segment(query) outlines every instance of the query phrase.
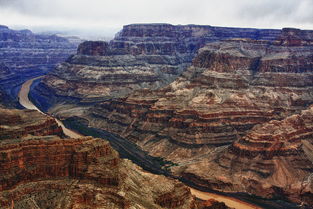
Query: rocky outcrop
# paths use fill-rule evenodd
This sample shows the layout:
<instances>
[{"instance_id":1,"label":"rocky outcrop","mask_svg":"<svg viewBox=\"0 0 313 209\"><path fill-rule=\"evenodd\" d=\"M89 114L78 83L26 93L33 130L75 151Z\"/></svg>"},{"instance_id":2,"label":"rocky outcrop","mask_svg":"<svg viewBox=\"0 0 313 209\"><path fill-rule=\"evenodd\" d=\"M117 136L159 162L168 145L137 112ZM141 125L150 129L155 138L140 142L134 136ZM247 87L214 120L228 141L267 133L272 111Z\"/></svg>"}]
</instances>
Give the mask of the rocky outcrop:
<instances>
[{"instance_id":1,"label":"rocky outcrop","mask_svg":"<svg viewBox=\"0 0 313 209\"><path fill-rule=\"evenodd\" d=\"M275 39L281 32L280 30L265 30L215 27L194 25L176 26L168 24L139 24L124 26L114 39L108 43L99 41L95 42L88 41L83 43L79 46L77 55L71 57L47 76L40 88L43 89L49 88L54 90L56 95L61 96L69 96L79 98L88 102L124 96L138 89L156 89L166 85L172 81L178 76L190 65L193 58L198 49L209 42L230 38L249 38L267 40Z\"/></svg>"},{"instance_id":2,"label":"rocky outcrop","mask_svg":"<svg viewBox=\"0 0 313 209\"><path fill-rule=\"evenodd\" d=\"M300 203L312 206L313 188L313 168L312 151L313 143L312 139L313 133L313 106L297 115L293 115L282 120L275 120L256 126L243 137L233 143L230 147L211 154L206 158L184 170L182 175L194 182L219 190L226 191L231 191L244 192L268 198L275 198L288 199L294 202Z\"/></svg>"},{"instance_id":3,"label":"rocky outcrop","mask_svg":"<svg viewBox=\"0 0 313 209\"><path fill-rule=\"evenodd\" d=\"M41 75L45 74L52 69L59 63L64 61L68 56L75 53L78 42L71 42L65 38L54 35L41 35L35 34L28 30L21 30L19 31L10 29L5 26L0 26L0 86L3 90L3 92L7 99L16 103L17 93L19 86L26 80Z\"/></svg>"},{"instance_id":4,"label":"rocky outcrop","mask_svg":"<svg viewBox=\"0 0 313 209\"><path fill-rule=\"evenodd\" d=\"M56 122L53 118L44 115L34 110L26 110L4 109L0 108L0 140L7 139L13 139L22 138L31 135L35 136L56 135L62 137L64 136L63 132L60 126Z\"/></svg>"},{"instance_id":5,"label":"rocky outcrop","mask_svg":"<svg viewBox=\"0 0 313 209\"><path fill-rule=\"evenodd\" d=\"M60 138L54 134L64 135L54 120L35 111L1 109L0 116L0 197L1 207L28 208L199 208L201 204L195 201L188 188L178 181L146 172L129 161L120 159L118 154L106 140L89 137L83 137L75 139L69 138Z\"/></svg>"},{"instance_id":6,"label":"rocky outcrop","mask_svg":"<svg viewBox=\"0 0 313 209\"><path fill-rule=\"evenodd\" d=\"M112 149L107 141L100 139L95 139L90 137L77 139L60 139L52 136L50 137L34 137L17 141L5 140L0 142L1 164L0 195L2 206L10 206L13 202L16 208L32 208L37 205L40 208L104 208L129 208L133 207L150 208L192 208L194 205L194 200L190 193L189 189L176 181L167 179L163 176L154 175L143 171L129 161L120 159L116 151Z\"/></svg>"}]
</instances>

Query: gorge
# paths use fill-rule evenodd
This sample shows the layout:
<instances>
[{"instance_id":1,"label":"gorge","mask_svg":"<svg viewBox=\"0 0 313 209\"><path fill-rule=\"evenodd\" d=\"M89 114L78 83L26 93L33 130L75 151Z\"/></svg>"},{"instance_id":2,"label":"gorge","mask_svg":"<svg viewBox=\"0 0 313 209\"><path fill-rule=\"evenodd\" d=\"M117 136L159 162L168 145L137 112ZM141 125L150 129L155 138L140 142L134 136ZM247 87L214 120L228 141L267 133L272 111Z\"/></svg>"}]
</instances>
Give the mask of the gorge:
<instances>
[{"instance_id":1,"label":"gorge","mask_svg":"<svg viewBox=\"0 0 313 209\"><path fill-rule=\"evenodd\" d=\"M212 27L213 26L154 24L136 24L124 26L111 42L87 41L80 44L76 53L39 80L30 80L23 97L29 95L30 101L42 111L60 120L58 125L52 130L60 130L60 122L79 133L107 139L112 147L119 152L122 158L128 158L148 171L169 176L206 191L224 192L233 197L248 201L265 208L310 208L313 204L313 184L312 180L313 164L312 90L313 72L313 31L288 28L278 30ZM191 196L185 186L181 185L165 192L169 194L153 200L160 206L142 206L147 208L160 207L202 208ZM85 149L85 144L103 144L102 140L86 137L68 140L62 139L64 133L55 132L50 130L47 135L59 135L61 139L41 140L37 146L46 146L50 143L66 148L70 142L78 149ZM91 164L90 173L84 174L77 171L80 178L90 180L96 178L101 180L101 176L93 176L107 169L99 165L99 172ZM63 168L57 176L78 178L74 171ZM147 173L150 179L158 178L175 186L177 181ZM126 173L128 168L140 173L130 161L120 160L126 162L127 166L119 169ZM145 204L140 202L133 203L134 196L125 196L125 204ZM16 142L29 147L28 143L36 143L30 140ZM158 186L152 185L148 193L153 195ZM96 159L98 154L94 153L86 156L94 157L91 162L102 160ZM43 174L49 179L56 171L52 171L48 174ZM82 204L81 200L71 200L73 204ZM1 132L1 136L8 136L10 132ZM62 204L67 202L69 197L65 196ZM138 177L131 172L132 180ZM72 164L61 160L60 164ZM92 191L101 191L91 186ZM70 190L74 195L79 190ZM6 203L10 204L7 196ZM129 180L122 180L123 184ZM31 132L36 136L37 132Z\"/></svg>"}]
</instances>

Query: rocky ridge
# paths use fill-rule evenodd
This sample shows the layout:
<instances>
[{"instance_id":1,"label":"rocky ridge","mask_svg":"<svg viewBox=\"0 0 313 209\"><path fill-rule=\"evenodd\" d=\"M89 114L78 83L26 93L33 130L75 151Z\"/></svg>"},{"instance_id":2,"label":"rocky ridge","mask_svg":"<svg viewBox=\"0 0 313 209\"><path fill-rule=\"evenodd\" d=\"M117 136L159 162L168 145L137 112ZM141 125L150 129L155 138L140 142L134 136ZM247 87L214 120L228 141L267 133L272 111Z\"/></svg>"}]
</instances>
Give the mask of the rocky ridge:
<instances>
[{"instance_id":1,"label":"rocky ridge","mask_svg":"<svg viewBox=\"0 0 313 209\"><path fill-rule=\"evenodd\" d=\"M163 176L154 175L144 171L140 168L127 160L120 159L118 153L112 149L108 141L89 137L82 137L77 139L65 138L60 138L54 134L64 135L54 120L35 111L1 109L0 172L0 197L1 207L28 208L203 208L202 203L196 202L189 189L178 181L169 179ZM37 129L40 125L44 129Z\"/></svg>"},{"instance_id":2,"label":"rocky ridge","mask_svg":"<svg viewBox=\"0 0 313 209\"><path fill-rule=\"evenodd\" d=\"M79 46L77 54L71 57L47 76L41 87L42 89L49 88L54 90L55 95L75 97L86 101L94 100L114 98L125 96L137 89L157 89L170 83L186 69L190 65L192 60L198 49L202 47L209 42L231 38L246 38L266 40L272 40L280 34L281 30L268 30L214 27L210 26L190 25L181 25L176 26L168 24L137 24L124 26L114 39L109 42L96 42L88 41L83 43Z\"/></svg>"},{"instance_id":3,"label":"rocky ridge","mask_svg":"<svg viewBox=\"0 0 313 209\"><path fill-rule=\"evenodd\" d=\"M45 74L59 63L64 61L70 55L75 53L78 43L76 42L71 43L68 39L54 35L41 35L32 33L30 30L14 30L10 29L6 26L0 26L0 89L5 98L8 102L5 103L9 106L16 106L17 104L16 98L18 89L23 82L28 79ZM9 104L11 101L12 105Z\"/></svg>"},{"instance_id":4,"label":"rocky ridge","mask_svg":"<svg viewBox=\"0 0 313 209\"><path fill-rule=\"evenodd\" d=\"M207 158L195 163L182 172L182 175L194 182L219 190L226 191L231 191L244 192L268 198L275 198L288 199L303 205L312 206L313 194L313 143L312 139L313 133L313 106L298 114L290 116L282 120L273 120L263 124L256 126L252 129L243 137L239 139L227 148L210 154ZM210 170L204 168L208 168L209 166Z\"/></svg>"},{"instance_id":5,"label":"rocky ridge","mask_svg":"<svg viewBox=\"0 0 313 209\"><path fill-rule=\"evenodd\" d=\"M48 116L46 116L34 110L26 110L6 109L0 108L0 140L9 139L21 138L26 137L30 135L36 136L55 135L62 137L64 137L63 131L58 125L54 119Z\"/></svg>"}]
</instances>

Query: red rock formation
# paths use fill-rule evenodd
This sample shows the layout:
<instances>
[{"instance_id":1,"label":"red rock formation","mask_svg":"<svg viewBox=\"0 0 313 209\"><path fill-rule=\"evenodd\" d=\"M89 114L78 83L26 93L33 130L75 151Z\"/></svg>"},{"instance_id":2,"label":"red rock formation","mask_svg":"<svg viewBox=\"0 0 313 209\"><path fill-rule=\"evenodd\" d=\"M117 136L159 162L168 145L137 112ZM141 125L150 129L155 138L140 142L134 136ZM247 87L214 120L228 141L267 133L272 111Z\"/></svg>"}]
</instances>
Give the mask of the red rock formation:
<instances>
[{"instance_id":1,"label":"red rock formation","mask_svg":"<svg viewBox=\"0 0 313 209\"><path fill-rule=\"evenodd\" d=\"M312 31L306 31L285 29L276 36L276 40L267 40L235 39L210 43L200 49L191 66L171 84L158 90L144 89L136 91L124 98L101 102L92 107L78 106L76 110L67 110L72 104L56 109L49 110L64 117L77 116L83 118L89 126L109 131L134 142L151 155L162 157L178 164L170 168L174 174L185 177L200 185L225 191L239 191L266 197L277 197L282 198L286 196L291 200L297 202L303 197L303 201L308 203L307 199L311 194L310 190L302 190L303 179L312 168L308 158L299 153L299 144L285 144L278 140L277 143L257 142L250 144L248 132L253 128L273 120L281 120L294 114L298 114L313 102L312 88L313 78L313 59ZM94 75L83 71L83 66L72 68L71 72L65 75L60 73L62 68L56 70L55 74L45 79L45 84L59 94L64 95L60 89L64 87L76 91L71 82L78 72L90 76ZM118 36L121 41L126 40L127 36L134 36L138 39L151 29L139 26L135 26L136 30L127 27L126 33ZM208 162L213 155L218 165L214 171ZM290 172L291 178L287 180L283 176L288 167L294 167ZM226 149L228 150L224 158L219 158L214 155ZM118 61L105 58L104 60L112 65L121 65ZM89 57L88 61L91 66L100 60ZM253 149L261 152L262 156L255 157ZM254 179L249 177L251 172L257 173L258 177ZM241 165L250 165L254 167L246 170ZM274 176L270 183L266 183L268 176ZM292 195L288 190L288 183L291 189L297 195ZM145 53L163 53L159 51L145 51ZM303 134L310 134L310 130L303 129ZM157 37L162 32L150 32ZM82 90L86 84L78 84ZM224 145L229 145L236 141L229 149ZM299 162L299 169L295 166L294 162ZM310 142L305 149L311 150ZM241 178L241 171L247 173ZM71 92L70 96L75 96L76 92ZM287 156L287 163L282 159ZM127 51L128 47L120 46ZM63 79L56 78L60 74ZM88 97L82 96L86 102ZM114 77L114 72L109 77ZM248 147L245 152L246 142ZM171 32L168 36L175 34ZM96 89L102 92L101 88Z\"/></svg>"},{"instance_id":2,"label":"red rock formation","mask_svg":"<svg viewBox=\"0 0 313 209\"><path fill-rule=\"evenodd\" d=\"M28 208L130 208L194 208L196 203L188 188L177 181L148 173L144 171L129 161L120 159L116 151L112 149L106 140L89 137L74 139L67 138L63 139L56 136L33 136L29 134L44 135L51 134L49 130L55 124L54 120L34 111L8 110L1 110L1 127L7 129L25 130L30 129L20 136L21 130L15 134L7 131L5 137L0 133L1 138L13 137L0 141L0 199L1 207ZM49 125L44 127L41 123ZM40 131L37 130L40 125ZM27 137L22 137L27 134Z\"/></svg>"},{"instance_id":3,"label":"red rock formation","mask_svg":"<svg viewBox=\"0 0 313 209\"><path fill-rule=\"evenodd\" d=\"M154 155L166 157L170 160L177 161L192 157L198 154L203 154L217 146L228 144L244 134L254 126L273 119L281 119L304 108L313 101L313 96L309 93L312 88L313 77L309 70L313 63L311 46L280 47L263 41L239 40L233 40L209 44L199 51L198 55L193 61L193 65L180 77L167 87L157 91L138 91L123 100L105 102L95 107L90 115L85 116L90 125L116 133L135 142ZM282 68L278 73L274 70L278 68ZM307 62L296 61L303 59Z\"/></svg>"},{"instance_id":4,"label":"red rock formation","mask_svg":"<svg viewBox=\"0 0 313 209\"><path fill-rule=\"evenodd\" d=\"M178 166L172 168L173 172L186 178L199 185L223 191L239 191L269 198L274 197L283 198L288 197L291 201L310 204L311 191L309 175L312 169L309 159L302 150L301 140L312 136L310 125L310 116L300 115L308 120L307 125L299 121L287 123L297 124L298 128L294 133L285 123L277 122L271 122L261 130L268 131L280 127L282 135L268 140L273 133L268 134L261 137L253 130L249 132L254 126L268 122L274 119L279 120L300 111L313 102L313 98L310 92L312 88L313 78L310 70L313 63L311 45L297 46L278 46L269 42L245 40L233 40L213 43L200 50L191 67L180 77L167 87L157 91L142 90L136 92L126 98L116 101L104 102L94 108L91 114L83 116L89 121L89 125L110 131L120 135L136 143L151 154L176 162ZM228 150L227 154L221 155L224 146L231 143L238 139ZM279 137L285 138L282 142Z\"/></svg>"},{"instance_id":5,"label":"red rock formation","mask_svg":"<svg viewBox=\"0 0 313 209\"><path fill-rule=\"evenodd\" d=\"M243 137L232 144L229 148L210 154L207 159L204 159L186 169L183 173L186 177L193 181L211 188L226 191L236 191L245 192L267 198L278 197L283 198L287 198L292 201L309 205L313 205L313 181L312 177L313 165L312 151L313 143L312 139L313 135L313 107L303 111L299 114L291 116L279 121L275 120L256 126ZM201 168L211 168L209 170Z\"/></svg>"},{"instance_id":6,"label":"red rock formation","mask_svg":"<svg viewBox=\"0 0 313 209\"><path fill-rule=\"evenodd\" d=\"M178 76L190 65L192 60L198 49L209 42L231 38L248 38L266 40L272 40L276 37L281 34L281 30L267 30L236 28L231 28L191 25L176 26L168 24L136 24L125 26L109 43L97 41L95 42L88 41L81 44L78 48L77 55L71 56L66 62L59 66L48 76L37 90L43 91L42 96L47 88L53 91L56 96L70 96L89 101L125 96L137 89L156 89L168 84ZM52 98L47 97L46 99L54 102Z\"/></svg>"},{"instance_id":7,"label":"red rock formation","mask_svg":"<svg viewBox=\"0 0 313 209\"><path fill-rule=\"evenodd\" d=\"M13 139L20 138L24 137L28 135L40 136L51 135L57 135L63 137L64 135L62 129L56 122L53 118L44 115L34 110L26 110L4 109L0 109L0 139Z\"/></svg>"}]
</instances>

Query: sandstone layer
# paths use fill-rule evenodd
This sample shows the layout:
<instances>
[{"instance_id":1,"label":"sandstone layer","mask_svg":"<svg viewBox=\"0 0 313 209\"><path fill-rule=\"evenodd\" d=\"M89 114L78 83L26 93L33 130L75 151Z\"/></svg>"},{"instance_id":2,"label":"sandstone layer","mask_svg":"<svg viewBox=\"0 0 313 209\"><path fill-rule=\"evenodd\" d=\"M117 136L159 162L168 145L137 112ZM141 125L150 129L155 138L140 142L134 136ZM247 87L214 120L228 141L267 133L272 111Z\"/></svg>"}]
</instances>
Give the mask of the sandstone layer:
<instances>
[{"instance_id":1,"label":"sandstone layer","mask_svg":"<svg viewBox=\"0 0 313 209\"><path fill-rule=\"evenodd\" d=\"M103 79L88 81L87 77L94 75L87 67L68 69L63 67L55 70L33 91L33 97L38 104L43 98L50 99L42 92L46 90L60 100L49 111L63 118L79 117L86 125L111 132L132 141L153 156L161 157L173 162L169 167L174 175L181 176L198 185L223 191L242 192L268 198L276 198L301 203L309 204L312 193L309 175L312 171L311 156L307 150L312 150L311 142L312 138L308 137L303 145L297 140L291 142L290 147L296 149L295 153L280 143L264 142L261 146L271 147L274 151L272 155L260 150L261 155L268 156L269 160L264 157L259 158L254 156L240 158L243 151L236 152L236 147L244 141L253 130L274 120L281 121L306 109L313 103L313 72L313 32L294 29L284 29L282 30L266 30L262 32L263 36L247 36L247 33L233 31L236 39L220 40L226 38L218 33L221 38L214 39L212 34L203 37L211 37L211 40L203 41L195 49L199 49L190 66L169 85L155 90L152 86L133 91L135 88L120 94L110 93L113 88L109 87L107 101L95 103L91 103L90 97L102 97L104 92L101 87ZM118 61L111 61L106 55L117 53L111 45L124 36L123 41L129 39L151 41L145 34L153 34L154 38L166 34L170 37L180 37L175 33L168 32L166 27L156 31L139 25L125 27L115 40L107 44L90 42L85 43L79 47L78 54L69 60L83 56L86 67L92 59L99 59L119 65ZM225 164L210 167L212 159L219 159L216 155L226 153ZM120 74L114 69L109 79L116 88L125 87L113 77ZM248 153L258 150L259 143L250 143L246 148ZM242 167L235 167L251 163L255 168L247 171ZM219 172L222 168L231 173L224 176ZM310 136L310 129L304 129L302 134ZM237 161L228 160L229 151ZM236 171L247 173L241 179ZM71 68L74 64L70 62L64 64ZM232 38L230 34L231 29L227 29L228 38ZM97 86L98 94L93 90L93 86ZM79 89L87 91L83 93L76 93ZM283 175L291 173L287 180ZM128 55L138 51L127 51ZM128 94L126 97L110 99ZM268 169L267 164L273 170L261 171ZM226 176L232 174L233 170L235 176ZM218 182L215 178L222 178ZM157 49L154 53L160 53ZM99 70L104 73L108 71ZM290 167L290 171L285 171Z\"/></svg>"},{"instance_id":2,"label":"sandstone layer","mask_svg":"<svg viewBox=\"0 0 313 209\"><path fill-rule=\"evenodd\" d=\"M64 136L62 129L58 125L54 119L48 116L46 116L34 110L24 110L6 109L0 108L0 140L7 139L13 139L26 137L30 135L36 136L55 135L62 137Z\"/></svg>"},{"instance_id":3,"label":"sandstone layer","mask_svg":"<svg viewBox=\"0 0 313 209\"><path fill-rule=\"evenodd\" d=\"M24 110L0 109L0 196L1 208L13 207L18 208L127 208L204 208L203 202L195 201L188 187L177 181L158 175L151 174L143 170L128 160L121 159L116 151L112 149L108 141L89 137L83 137L75 139L69 138L61 138L56 135L64 136L54 119L34 111Z\"/></svg>"},{"instance_id":4,"label":"sandstone layer","mask_svg":"<svg viewBox=\"0 0 313 209\"><path fill-rule=\"evenodd\" d=\"M138 25L126 25L116 36L113 40L108 43L99 41L95 42L89 41L82 43L78 48L77 54L71 57L47 76L42 87L42 92L47 87L54 90L56 95L75 97L87 101L93 101L101 99L106 99L124 96L138 89L156 89L166 85L172 81L184 71L190 64L197 50L209 42L231 38L249 38L265 40L272 40L280 34L281 30L265 30L251 29L229 28L207 26L193 25L177 26L166 24L140 24Z\"/></svg>"},{"instance_id":5,"label":"sandstone layer","mask_svg":"<svg viewBox=\"0 0 313 209\"><path fill-rule=\"evenodd\" d=\"M17 101L16 100L18 88L19 88L21 83L30 78L45 74L59 63L64 61L71 54L75 53L78 43L76 42L70 42L68 39L54 35L40 35L32 33L30 30L12 30L5 26L0 26L0 90L8 102L6 102L7 106L16 106ZM11 102L15 102L15 104Z\"/></svg>"},{"instance_id":6,"label":"sandstone layer","mask_svg":"<svg viewBox=\"0 0 313 209\"><path fill-rule=\"evenodd\" d=\"M225 191L233 191L244 192L268 198L277 198L286 199L309 206L313 206L313 105L309 109L301 111L300 114L293 115L281 120L275 120L256 126L243 137L236 141L229 147L211 154L207 158L195 163L182 171L182 175L194 182L196 182L210 188Z\"/></svg>"}]
</instances>

